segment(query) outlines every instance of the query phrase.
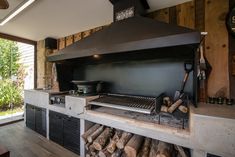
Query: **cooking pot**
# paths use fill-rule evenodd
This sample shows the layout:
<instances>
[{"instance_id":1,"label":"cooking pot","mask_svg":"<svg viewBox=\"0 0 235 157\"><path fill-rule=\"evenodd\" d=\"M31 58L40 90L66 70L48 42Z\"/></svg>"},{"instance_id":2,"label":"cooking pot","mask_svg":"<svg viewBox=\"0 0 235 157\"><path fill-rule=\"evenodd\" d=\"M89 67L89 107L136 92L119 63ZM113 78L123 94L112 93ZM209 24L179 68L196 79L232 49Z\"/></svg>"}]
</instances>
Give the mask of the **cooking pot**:
<instances>
[{"instance_id":1,"label":"cooking pot","mask_svg":"<svg viewBox=\"0 0 235 157\"><path fill-rule=\"evenodd\" d=\"M77 80L73 80L72 83L74 83L77 87L78 94L94 94L99 93L99 92L101 89L101 81L87 81Z\"/></svg>"}]
</instances>

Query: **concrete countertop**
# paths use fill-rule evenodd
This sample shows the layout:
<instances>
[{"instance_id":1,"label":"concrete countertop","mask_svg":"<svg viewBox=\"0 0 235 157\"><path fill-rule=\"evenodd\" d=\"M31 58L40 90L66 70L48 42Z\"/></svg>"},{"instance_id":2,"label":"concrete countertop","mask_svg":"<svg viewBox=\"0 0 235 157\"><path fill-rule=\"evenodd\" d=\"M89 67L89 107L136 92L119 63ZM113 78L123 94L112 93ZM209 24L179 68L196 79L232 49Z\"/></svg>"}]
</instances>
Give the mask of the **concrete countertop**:
<instances>
[{"instance_id":1,"label":"concrete countertop","mask_svg":"<svg viewBox=\"0 0 235 157\"><path fill-rule=\"evenodd\" d=\"M197 108L191 106L190 110L194 115L207 116L211 117L222 118L235 119L235 105L230 106L223 104L225 105L211 104L203 103L199 103Z\"/></svg>"},{"instance_id":2,"label":"concrete countertop","mask_svg":"<svg viewBox=\"0 0 235 157\"><path fill-rule=\"evenodd\" d=\"M34 92L38 92L50 94L56 94L61 92L57 90L51 90L37 89L29 89L27 90L23 90L25 91Z\"/></svg>"}]
</instances>

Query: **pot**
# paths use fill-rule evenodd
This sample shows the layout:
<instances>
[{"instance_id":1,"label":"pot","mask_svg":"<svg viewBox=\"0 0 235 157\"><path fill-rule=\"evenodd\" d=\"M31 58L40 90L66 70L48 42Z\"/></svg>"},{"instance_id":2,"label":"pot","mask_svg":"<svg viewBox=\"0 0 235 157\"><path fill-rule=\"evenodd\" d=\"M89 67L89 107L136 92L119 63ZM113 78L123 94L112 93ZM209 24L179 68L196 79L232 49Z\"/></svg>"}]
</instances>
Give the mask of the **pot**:
<instances>
[{"instance_id":1,"label":"pot","mask_svg":"<svg viewBox=\"0 0 235 157\"><path fill-rule=\"evenodd\" d=\"M99 81L83 81L73 80L72 83L74 83L77 87L78 94L95 94L99 92L98 89L99 91L98 87L99 89L98 84L102 83Z\"/></svg>"}]
</instances>

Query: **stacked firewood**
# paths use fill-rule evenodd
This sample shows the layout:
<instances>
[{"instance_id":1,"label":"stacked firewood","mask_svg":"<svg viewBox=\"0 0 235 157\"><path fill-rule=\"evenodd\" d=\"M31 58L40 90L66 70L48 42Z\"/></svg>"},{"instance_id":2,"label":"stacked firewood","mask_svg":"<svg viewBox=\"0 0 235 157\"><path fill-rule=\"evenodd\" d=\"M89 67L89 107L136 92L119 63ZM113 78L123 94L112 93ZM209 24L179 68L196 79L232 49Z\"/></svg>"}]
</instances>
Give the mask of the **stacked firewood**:
<instances>
[{"instance_id":1,"label":"stacked firewood","mask_svg":"<svg viewBox=\"0 0 235 157\"><path fill-rule=\"evenodd\" d=\"M127 132L108 127L102 126L104 125L95 124L82 135L82 137L86 144L85 146L86 152L86 157L187 157L187 155L182 147L174 145L160 141L137 135Z\"/></svg>"},{"instance_id":2,"label":"stacked firewood","mask_svg":"<svg viewBox=\"0 0 235 157\"><path fill-rule=\"evenodd\" d=\"M173 103L173 101L169 98L171 97L164 97L163 99L163 103L161 107L161 112L173 113L177 108L183 113L187 113L188 111L188 110L187 106L183 105L182 106L183 100L182 98L181 98L176 101Z\"/></svg>"}]
</instances>

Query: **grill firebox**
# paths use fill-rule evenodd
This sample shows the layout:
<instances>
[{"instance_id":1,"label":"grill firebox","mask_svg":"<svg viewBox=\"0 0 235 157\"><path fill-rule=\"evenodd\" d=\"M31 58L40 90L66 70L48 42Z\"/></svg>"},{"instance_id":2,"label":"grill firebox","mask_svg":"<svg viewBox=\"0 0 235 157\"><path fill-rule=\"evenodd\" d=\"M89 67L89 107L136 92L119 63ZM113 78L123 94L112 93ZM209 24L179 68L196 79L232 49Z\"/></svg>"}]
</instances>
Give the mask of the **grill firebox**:
<instances>
[{"instance_id":1,"label":"grill firebox","mask_svg":"<svg viewBox=\"0 0 235 157\"><path fill-rule=\"evenodd\" d=\"M151 114L154 110L156 106L157 102L157 98L153 97L137 96L128 95L114 94L105 94L107 95L102 95L98 98L88 103L91 105L95 105L98 106L114 108L123 110L132 111L140 113Z\"/></svg>"}]
</instances>

